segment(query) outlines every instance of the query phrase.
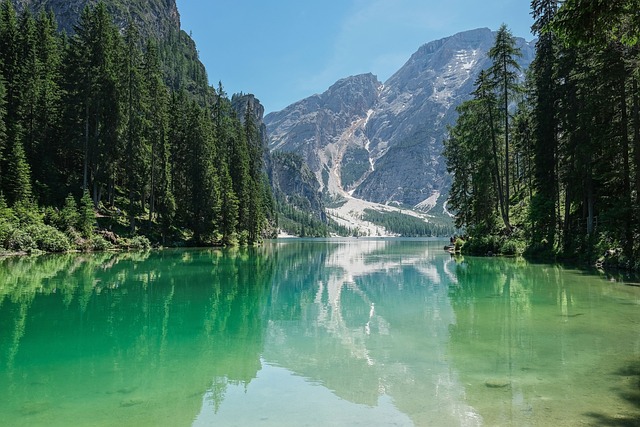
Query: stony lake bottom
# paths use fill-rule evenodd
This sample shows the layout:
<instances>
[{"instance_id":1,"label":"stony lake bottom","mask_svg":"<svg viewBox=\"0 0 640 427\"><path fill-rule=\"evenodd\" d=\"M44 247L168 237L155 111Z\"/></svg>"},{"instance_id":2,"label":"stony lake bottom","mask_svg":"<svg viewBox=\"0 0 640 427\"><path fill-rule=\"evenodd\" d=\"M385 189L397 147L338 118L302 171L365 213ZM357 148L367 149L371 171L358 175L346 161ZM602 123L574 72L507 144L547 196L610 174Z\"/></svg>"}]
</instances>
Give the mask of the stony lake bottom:
<instances>
[{"instance_id":1,"label":"stony lake bottom","mask_svg":"<svg viewBox=\"0 0 640 427\"><path fill-rule=\"evenodd\" d=\"M219 250L169 250L140 253L69 254L0 260L0 424L8 426L128 425L145 426L344 426L507 426L640 425L640 288L605 276L547 264L533 264L517 259L452 257L442 250L442 241L402 239L292 240L269 241L260 248Z\"/></svg>"}]
</instances>

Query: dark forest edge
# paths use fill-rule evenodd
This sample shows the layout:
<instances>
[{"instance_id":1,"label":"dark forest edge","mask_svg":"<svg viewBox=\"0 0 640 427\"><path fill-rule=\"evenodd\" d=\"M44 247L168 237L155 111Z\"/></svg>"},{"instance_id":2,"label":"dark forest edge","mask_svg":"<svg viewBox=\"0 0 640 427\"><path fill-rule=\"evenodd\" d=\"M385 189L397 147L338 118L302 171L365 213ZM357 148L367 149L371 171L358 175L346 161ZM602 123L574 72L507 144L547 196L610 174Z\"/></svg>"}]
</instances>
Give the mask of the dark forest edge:
<instances>
[{"instance_id":1,"label":"dark forest edge","mask_svg":"<svg viewBox=\"0 0 640 427\"><path fill-rule=\"evenodd\" d=\"M253 96L228 98L221 84L215 89L208 86L199 61L181 54L184 40L172 34L163 41L143 40L134 24L119 30L102 2L83 10L72 36L57 32L54 15L41 13L37 17L26 11L18 16L10 1L4 0L0 6L0 252L100 250L116 247L255 244L275 234L277 221L276 206L264 167L265 145L252 107Z\"/></svg>"},{"instance_id":2,"label":"dark forest edge","mask_svg":"<svg viewBox=\"0 0 640 427\"><path fill-rule=\"evenodd\" d=\"M640 36L639 1L593 2L586 0L532 0L533 29L537 38L536 57L522 84L516 58L520 54L507 27L501 27L489 55L494 65L478 76L472 99L458 107L459 117L444 145L448 168L454 177L448 206L457 213L456 224L468 233L464 251L476 254L511 254L543 259L558 259L609 267L640 270L640 92L637 85L640 74Z\"/></svg>"}]
</instances>

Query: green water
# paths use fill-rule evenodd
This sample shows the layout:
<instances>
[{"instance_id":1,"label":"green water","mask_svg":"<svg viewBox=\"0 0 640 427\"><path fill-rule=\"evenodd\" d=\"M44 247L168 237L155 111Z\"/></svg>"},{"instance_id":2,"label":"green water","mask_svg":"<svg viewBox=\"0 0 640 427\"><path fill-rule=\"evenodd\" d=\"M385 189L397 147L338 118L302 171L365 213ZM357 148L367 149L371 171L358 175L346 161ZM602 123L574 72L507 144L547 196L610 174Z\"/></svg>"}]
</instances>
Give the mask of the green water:
<instances>
[{"instance_id":1,"label":"green water","mask_svg":"<svg viewBox=\"0 0 640 427\"><path fill-rule=\"evenodd\" d=\"M277 241L253 250L173 250L140 254L65 255L0 260L0 426L344 426L478 426L505 426L640 425L640 288L556 266L530 264L512 259L482 258L453 259L442 250L443 242L362 239L337 241Z\"/></svg>"}]
</instances>

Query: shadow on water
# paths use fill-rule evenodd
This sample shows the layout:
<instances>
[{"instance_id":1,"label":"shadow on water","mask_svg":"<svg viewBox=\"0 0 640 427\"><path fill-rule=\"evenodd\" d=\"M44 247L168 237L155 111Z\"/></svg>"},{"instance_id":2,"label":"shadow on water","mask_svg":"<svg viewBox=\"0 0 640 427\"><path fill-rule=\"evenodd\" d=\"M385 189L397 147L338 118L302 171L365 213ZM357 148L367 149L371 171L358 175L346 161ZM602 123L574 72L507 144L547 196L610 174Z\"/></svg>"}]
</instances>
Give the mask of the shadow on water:
<instances>
[{"instance_id":1,"label":"shadow on water","mask_svg":"<svg viewBox=\"0 0 640 427\"><path fill-rule=\"evenodd\" d=\"M620 389L616 390L620 397L633 405L640 410L640 361L635 361L615 372L615 375L619 376L622 384ZM640 426L640 411L633 414L624 413L616 416L612 416L590 411L586 415L595 420L598 425L620 427L625 427Z\"/></svg>"}]
</instances>

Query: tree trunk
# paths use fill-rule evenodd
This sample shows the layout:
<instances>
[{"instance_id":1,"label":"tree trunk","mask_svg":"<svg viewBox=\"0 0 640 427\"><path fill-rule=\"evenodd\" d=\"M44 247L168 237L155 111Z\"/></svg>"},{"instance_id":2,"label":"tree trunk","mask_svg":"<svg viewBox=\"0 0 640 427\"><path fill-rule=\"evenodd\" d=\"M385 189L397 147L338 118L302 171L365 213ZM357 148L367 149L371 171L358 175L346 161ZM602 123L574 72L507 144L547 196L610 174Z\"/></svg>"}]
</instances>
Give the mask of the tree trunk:
<instances>
[{"instance_id":1,"label":"tree trunk","mask_svg":"<svg viewBox=\"0 0 640 427\"><path fill-rule=\"evenodd\" d=\"M148 219L150 223L152 221L155 208L155 159L156 155L155 152L156 144L154 140L151 145L151 155L150 176L151 180L150 187L149 213Z\"/></svg>"},{"instance_id":2,"label":"tree trunk","mask_svg":"<svg viewBox=\"0 0 640 427\"><path fill-rule=\"evenodd\" d=\"M629 151L628 119L627 114L626 81L624 74L621 80L621 127L623 166L623 201L624 241L623 250L628 259L632 259L633 255L633 241L632 218L631 195L630 174Z\"/></svg>"},{"instance_id":3,"label":"tree trunk","mask_svg":"<svg viewBox=\"0 0 640 427\"><path fill-rule=\"evenodd\" d=\"M633 142L634 156L635 176L636 206L640 205L640 103L638 93L638 83L636 78L632 78L633 89L633 125L634 131Z\"/></svg>"},{"instance_id":4,"label":"tree trunk","mask_svg":"<svg viewBox=\"0 0 640 427\"><path fill-rule=\"evenodd\" d=\"M89 144L89 112L88 99L85 105L85 128L84 151L83 177L83 192L88 190L88 164L89 148L88 150Z\"/></svg>"},{"instance_id":5,"label":"tree trunk","mask_svg":"<svg viewBox=\"0 0 640 427\"><path fill-rule=\"evenodd\" d=\"M509 124L508 101L508 91L507 70L507 66L506 55L503 60L504 86L504 103L505 125L505 201L505 224L510 232L509 218L510 192L510 182L509 177L510 173L509 150Z\"/></svg>"}]
</instances>

